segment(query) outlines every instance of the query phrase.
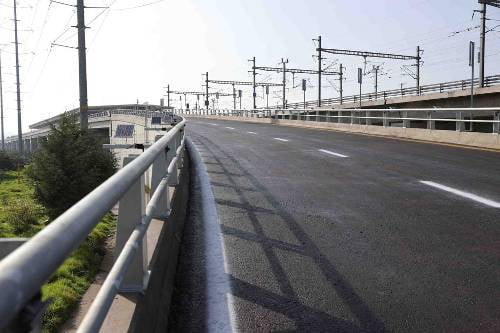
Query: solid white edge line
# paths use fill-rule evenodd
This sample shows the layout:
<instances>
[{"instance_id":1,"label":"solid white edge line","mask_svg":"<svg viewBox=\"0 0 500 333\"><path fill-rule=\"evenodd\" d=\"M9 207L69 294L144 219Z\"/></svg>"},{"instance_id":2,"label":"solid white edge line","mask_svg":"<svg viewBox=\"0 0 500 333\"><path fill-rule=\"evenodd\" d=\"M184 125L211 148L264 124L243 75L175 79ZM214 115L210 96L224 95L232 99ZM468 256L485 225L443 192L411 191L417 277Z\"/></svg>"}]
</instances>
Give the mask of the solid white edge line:
<instances>
[{"instance_id":1,"label":"solid white edge line","mask_svg":"<svg viewBox=\"0 0 500 333\"><path fill-rule=\"evenodd\" d=\"M463 197L483 204L494 208L500 208L500 202L498 202L488 199L482 197L475 194L463 191L456 189L437 183L430 181L426 181L420 180L419 182L432 187Z\"/></svg>"},{"instance_id":2,"label":"solid white edge line","mask_svg":"<svg viewBox=\"0 0 500 333\"><path fill-rule=\"evenodd\" d=\"M290 140L276 137L273 139L284 142L288 142Z\"/></svg>"},{"instance_id":3,"label":"solid white edge line","mask_svg":"<svg viewBox=\"0 0 500 333\"><path fill-rule=\"evenodd\" d=\"M323 149L319 149L319 151L324 153L338 157L345 158L349 156L337 153L327 150Z\"/></svg>"}]
</instances>

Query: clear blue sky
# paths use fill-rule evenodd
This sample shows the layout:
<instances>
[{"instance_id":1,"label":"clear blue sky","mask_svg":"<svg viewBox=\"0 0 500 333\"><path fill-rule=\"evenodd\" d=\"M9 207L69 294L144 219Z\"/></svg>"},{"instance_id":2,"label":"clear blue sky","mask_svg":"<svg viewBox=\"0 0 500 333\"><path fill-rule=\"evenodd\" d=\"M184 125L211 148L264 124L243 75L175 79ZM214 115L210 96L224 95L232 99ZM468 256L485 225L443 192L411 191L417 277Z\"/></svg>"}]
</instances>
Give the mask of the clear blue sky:
<instances>
[{"instance_id":1,"label":"clear blue sky","mask_svg":"<svg viewBox=\"0 0 500 333\"><path fill-rule=\"evenodd\" d=\"M155 0L86 0L88 6L112 5L94 20L102 9L86 9L88 55L89 104L93 105L143 102L158 103L168 82L176 90L202 90L202 72L208 71L212 79L251 80L249 59L254 55L261 66L277 66L282 57L288 58L290 67L316 69L314 39L322 34L325 47L409 54L414 56L417 44L424 48L422 74L422 84L470 78L467 53L469 39L479 43L478 14L472 20L472 11L479 8L475 0L381 0L377 1L355 0L265 0L165 0L149 6L129 9ZM22 57L23 126L78 106L77 50L50 46L53 41L70 46L76 46L75 28L69 27L77 22L72 8L51 3L47 0L18 0L20 28L33 30L20 33ZM6 133L10 135L16 132L16 122L13 48L11 44L13 38L11 1L0 0L0 43L4 68L4 98L6 106ZM367 71L375 64L381 64L383 74L379 80L381 90L413 85L413 80L402 73L400 61L369 59ZM364 67L362 58L332 56L324 60L325 65L332 64L336 70L340 61L346 68L345 95L356 93L356 67ZM493 31L488 34L486 75L500 74L500 32ZM296 76L295 85L303 78L309 79L308 100L316 97L316 78L312 76ZM337 80L324 81L324 97L337 96ZM488 26L492 28L500 23L500 9L490 8ZM262 72L258 80L278 82L281 78L280 74ZM300 88L289 90L290 102L302 100ZM373 77L366 75L363 91L373 91ZM243 105L250 106L250 91L247 87L244 91ZM272 93L271 104L279 102L280 92ZM220 99L220 106L231 106L231 98ZM263 91L259 90L258 104L263 105ZM229 86L218 88L229 92ZM293 78L289 75L289 87Z\"/></svg>"}]
</instances>

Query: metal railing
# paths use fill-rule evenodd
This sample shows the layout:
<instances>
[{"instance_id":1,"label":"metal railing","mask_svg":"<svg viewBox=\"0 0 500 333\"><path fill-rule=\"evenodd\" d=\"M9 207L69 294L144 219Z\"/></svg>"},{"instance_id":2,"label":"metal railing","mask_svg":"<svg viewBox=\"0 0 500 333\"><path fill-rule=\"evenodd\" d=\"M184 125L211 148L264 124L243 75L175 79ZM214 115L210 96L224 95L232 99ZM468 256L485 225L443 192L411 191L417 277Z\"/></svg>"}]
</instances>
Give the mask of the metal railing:
<instances>
[{"instance_id":1,"label":"metal railing","mask_svg":"<svg viewBox=\"0 0 500 333\"><path fill-rule=\"evenodd\" d=\"M420 93L417 94L417 87L410 87L399 89L395 89L369 93L365 93L361 95L361 101L371 101L379 99L384 100L388 98L411 96L420 95L430 93L438 92L440 93L453 90L463 90L470 89L471 83L471 79L466 80L462 80L445 82L441 83L424 85L420 86ZM340 97L322 99L322 105L325 106L346 103L359 103L360 95L355 95L345 96L341 99ZM500 84L500 75L491 76L485 77L485 87ZM293 109L298 108L304 108L304 101L296 103L289 103L287 107ZM315 100L310 100L305 103L306 108L317 107L319 101ZM478 86L479 81L476 78L473 85Z\"/></svg>"},{"instance_id":2,"label":"metal railing","mask_svg":"<svg viewBox=\"0 0 500 333\"><path fill-rule=\"evenodd\" d=\"M461 131L490 132L496 134L500 134L500 106L490 108L424 108L402 109L317 109L272 109L234 110L230 109L208 110L202 109L198 111L173 110L179 114L190 115L207 115L224 117L265 118L288 120L324 122L381 126L385 127L424 128L435 130L450 130L449 126L440 126L436 127L436 123L455 123L453 130ZM425 126L416 126L424 124Z\"/></svg>"},{"instance_id":3,"label":"metal railing","mask_svg":"<svg viewBox=\"0 0 500 333\"><path fill-rule=\"evenodd\" d=\"M184 119L162 136L157 136L158 140L141 154L131 160L128 164L57 218L28 241L0 262L0 331L8 325L35 301L39 302L40 288L93 229L105 214L109 212L117 202L130 198L144 198L144 179L151 169L150 187L151 198L145 209L140 207L134 213L138 218L129 229L132 229L102 286L79 328L77 332L97 332L101 326L126 274L129 266L142 242L152 218L164 218L168 215L170 207L168 187L178 183L178 171L182 164L182 158L184 151L184 129L186 122ZM123 216L121 204L117 229L119 234L122 220L130 220L130 216ZM123 205L125 215L126 208L130 214L130 208Z\"/></svg>"}]
</instances>

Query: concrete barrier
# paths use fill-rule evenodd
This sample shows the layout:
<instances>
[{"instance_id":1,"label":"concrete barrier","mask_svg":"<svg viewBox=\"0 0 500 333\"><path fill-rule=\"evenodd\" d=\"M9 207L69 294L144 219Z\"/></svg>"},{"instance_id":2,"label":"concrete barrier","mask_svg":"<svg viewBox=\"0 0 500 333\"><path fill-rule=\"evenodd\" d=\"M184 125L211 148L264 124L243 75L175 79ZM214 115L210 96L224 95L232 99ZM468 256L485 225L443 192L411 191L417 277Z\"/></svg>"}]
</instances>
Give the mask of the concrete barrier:
<instances>
[{"instance_id":1,"label":"concrete barrier","mask_svg":"<svg viewBox=\"0 0 500 333\"><path fill-rule=\"evenodd\" d=\"M265 118L250 118L230 116L194 116L197 118L205 118L223 120L239 121L243 122L272 124L284 126L333 130L354 133L382 136L411 139L415 140L450 144L498 150L500 150L500 135L492 133L468 132L462 132L446 130L437 130L414 128L392 127L343 123L320 122L296 120L289 120Z\"/></svg>"}]
</instances>

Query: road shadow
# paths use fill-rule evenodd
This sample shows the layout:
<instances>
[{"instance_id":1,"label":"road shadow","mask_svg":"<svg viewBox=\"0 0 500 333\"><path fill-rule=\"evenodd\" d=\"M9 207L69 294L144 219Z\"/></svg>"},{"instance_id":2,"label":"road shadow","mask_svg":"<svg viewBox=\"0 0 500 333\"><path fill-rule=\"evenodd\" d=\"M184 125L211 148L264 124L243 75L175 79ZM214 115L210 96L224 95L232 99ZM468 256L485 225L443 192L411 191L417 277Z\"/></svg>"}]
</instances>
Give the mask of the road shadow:
<instances>
[{"instance_id":1,"label":"road shadow","mask_svg":"<svg viewBox=\"0 0 500 333\"><path fill-rule=\"evenodd\" d=\"M221 198L214 192L217 206L243 211L250 221L253 232L221 224L221 232L226 236L231 236L258 245L269 263L272 275L277 283L280 293L273 292L230 274L231 292L234 296L285 316L294 323L298 331L373 332L382 332L386 331L383 323L356 292L351 284L327 258L301 226L300 222L288 212L258 179L235 158L223 150L206 136L196 133L192 135L193 141L210 167L207 171L210 176L212 184L232 193L232 197ZM323 275L331 287L356 319L357 323L339 318L325 312L320 311L304 304L295 290L289 273L280 260L277 250L293 253L310 259ZM276 217L284 221L286 227L299 242L294 244L269 237L266 232L262 215ZM252 200L256 195L260 196L258 200ZM241 179L245 180L242 186Z\"/></svg>"}]
</instances>

